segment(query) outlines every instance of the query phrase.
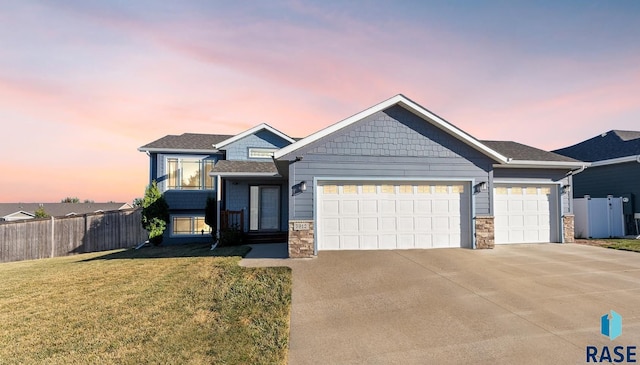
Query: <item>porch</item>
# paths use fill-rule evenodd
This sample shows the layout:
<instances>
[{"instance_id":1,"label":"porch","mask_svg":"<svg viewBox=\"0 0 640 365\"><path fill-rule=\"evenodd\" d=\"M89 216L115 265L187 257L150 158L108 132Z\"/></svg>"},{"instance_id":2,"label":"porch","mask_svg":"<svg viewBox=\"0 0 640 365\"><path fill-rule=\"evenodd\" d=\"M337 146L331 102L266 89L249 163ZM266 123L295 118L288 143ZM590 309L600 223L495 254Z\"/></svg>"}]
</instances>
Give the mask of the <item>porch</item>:
<instances>
[{"instance_id":1,"label":"porch","mask_svg":"<svg viewBox=\"0 0 640 365\"><path fill-rule=\"evenodd\" d=\"M238 161L221 160L217 162L209 175L214 177L219 188L217 192L219 226L221 230L230 229L240 230L244 235L245 243L272 242L286 242L288 237L288 179L280 175L272 162Z\"/></svg>"},{"instance_id":2,"label":"porch","mask_svg":"<svg viewBox=\"0 0 640 365\"><path fill-rule=\"evenodd\" d=\"M288 231L247 231L243 233L242 241L244 244L277 243L283 243L288 241ZM240 227L244 227L244 221L245 219L243 210L233 211L225 210L220 212L220 225L221 231L236 229Z\"/></svg>"}]
</instances>

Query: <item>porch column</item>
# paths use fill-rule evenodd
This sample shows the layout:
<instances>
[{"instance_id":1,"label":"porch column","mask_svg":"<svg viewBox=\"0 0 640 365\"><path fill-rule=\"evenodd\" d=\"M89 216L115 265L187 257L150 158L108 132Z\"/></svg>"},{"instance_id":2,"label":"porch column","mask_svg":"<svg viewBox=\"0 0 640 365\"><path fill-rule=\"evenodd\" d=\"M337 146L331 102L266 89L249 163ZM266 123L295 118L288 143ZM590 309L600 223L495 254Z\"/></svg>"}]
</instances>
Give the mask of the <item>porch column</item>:
<instances>
[{"instance_id":1,"label":"porch column","mask_svg":"<svg viewBox=\"0 0 640 365\"><path fill-rule=\"evenodd\" d=\"M220 175L216 175L216 232L218 239L220 236L220 226L221 218L220 220L221 210L222 180Z\"/></svg>"}]
</instances>

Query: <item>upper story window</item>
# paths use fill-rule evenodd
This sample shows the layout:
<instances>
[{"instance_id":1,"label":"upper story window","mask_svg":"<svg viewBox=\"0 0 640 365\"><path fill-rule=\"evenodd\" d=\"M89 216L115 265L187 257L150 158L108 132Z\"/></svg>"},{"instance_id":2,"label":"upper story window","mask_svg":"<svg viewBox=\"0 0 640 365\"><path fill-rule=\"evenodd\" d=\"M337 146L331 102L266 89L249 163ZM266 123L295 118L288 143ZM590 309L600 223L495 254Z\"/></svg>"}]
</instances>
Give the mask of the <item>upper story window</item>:
<instances>
[{"instance_id":1,"label":"upper story window","mask_svg":"<svg viewBox=\"0 0 640 365\"><path fill-rule=\"evenodd\" d=\"M267 159L271 159L274 153L278 149L274 148L249 148L248 151L248 157L250 158Z\"/></svg>"},{"instance_id":2,"label":"upper story window","mask_svg":"<svg viewBox=\"0 0 640 365\"><path fill-rule=\"evenodd\" d=\"M202 189L212 190L215 188L213 178L208 174L212 171L215 161L212 159L186 158L166 158L167 174L167 189L194 190L204 190Z\"/></svg>"}]
</instances>

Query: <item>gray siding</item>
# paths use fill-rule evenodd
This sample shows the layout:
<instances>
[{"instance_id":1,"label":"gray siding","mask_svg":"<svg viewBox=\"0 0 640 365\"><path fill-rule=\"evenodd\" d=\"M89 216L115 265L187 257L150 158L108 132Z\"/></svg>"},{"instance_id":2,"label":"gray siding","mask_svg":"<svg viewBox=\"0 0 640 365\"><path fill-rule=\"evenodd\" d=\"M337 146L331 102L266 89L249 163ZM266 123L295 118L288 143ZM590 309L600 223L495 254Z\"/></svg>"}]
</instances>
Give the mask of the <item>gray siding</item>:
<instances>
[{"instance_id":1,"label":"gray siding","mask_svg":"<svg viewBox=\"0 0 640 365\"><path fill-rule=\"evenodd\" d=\"M562 180L569 173L570 169L534 169L512 168L496 168L494 171L494 179L503 181L507 180L528 181L528 180L542 182L557 182Z\"/></svg>"},{"instance_id":2,"label":"gray siding","mask_svg":"<svg viewBox=\"0 0 640 365\"><path fill-rule=\"evenodd\" d=\"M266 130L262 130L258 132L241 139L224 147L226 151L226 160L238 160L261 161L267 161L270 159L248 159L248 148L281 148L291 144L288 141Z\"/></svg>"},{"instance_id":3,"label":"gray siding","mask_svg":"<svg viewBox=\"0 0 640 365\"><path fill-rule=\"evenodd\" d=\"M243 231L247 231L249 226L249 184L245 181L225 181L225 195L224 199L225 203L225 209L233 211L243 211L244 219L244 224Z\"/></svg>"},{"instance_id":4,"label":"gray siding","mask_svg":"<svg viewBox=\"0 0 640 365\"><path fill-rule=\"evenodd\" d=\"M187 190L181 191L171 190L164 193L165 198L172 212L178 210L187 210L204 211L206 203L207 197L211 196L215 197L215 191L205 190Z\"/></svg>"},{"instance_id":5,"label":"gray siding","mask_svg":"<svg viewBox=\"0 0 640 365\"><path fill-rule=\"evenodd\" d=\"M561 185L570 185L570 179L566 176L571 170L557 169L542 169L502 168L496 168L493 173L493 178L502 182L520 182L543 183L556 183L561 182ZM561 198L561 210L562 214L570 213L573 211L570 199L570 194L561 194L560 190L557 192Z\"/></svg>"},{"instance_id":6,"label":"gray siding","mask_svg":"<svg viewBox=\"0 0 640 365\"><path fill-rule=\"evenodd\" d=\"M634 212L640 213L640 164L636 162L628 162L619 164L596 167L590 167L573 177L574 186L573 195L576 198L580 198L586 195L596 198L604 198L608 195L621 196L624 194L633 194L633 200L632 208Z\"/></svg>"},{"instance_id":7,"label":"gray siding","mask_svg":"<svg viewBox=\"0 0 640 365\"><path fill-rule=\"evenodd\" d=\"M289 219L313 219L313 177L387 178L420 179L455 179L472 180L476 183L488 180L488 174L494 161L464 143L404 109L396 106L375 114L344 129L313 143L301 150L295 152L295 156L303 156L303 160L291 164L289 170L289 182L290 186L303 181L307 181L307 191L290 198ZM475 195L476 214L489 214L489 195L487 191Z\"/></svg>"}]
</instances>

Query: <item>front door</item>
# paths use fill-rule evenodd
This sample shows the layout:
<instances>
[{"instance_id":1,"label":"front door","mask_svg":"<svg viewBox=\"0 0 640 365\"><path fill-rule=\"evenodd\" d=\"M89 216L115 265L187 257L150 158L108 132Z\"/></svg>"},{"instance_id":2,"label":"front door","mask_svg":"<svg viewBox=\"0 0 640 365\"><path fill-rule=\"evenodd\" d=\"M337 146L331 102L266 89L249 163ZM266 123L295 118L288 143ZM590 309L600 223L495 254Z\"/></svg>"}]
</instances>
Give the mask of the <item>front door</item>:
<instances>
[{"instance_id":1,"label":"front door","mask_svg":"<svg viewBox=\"0 0 640 365\"><path fill-rule=\"evenodd\" d=\"M280 228L280 186L250 186L250 230L255 231L278 231Z\"/></svg>"}]
</instances>

